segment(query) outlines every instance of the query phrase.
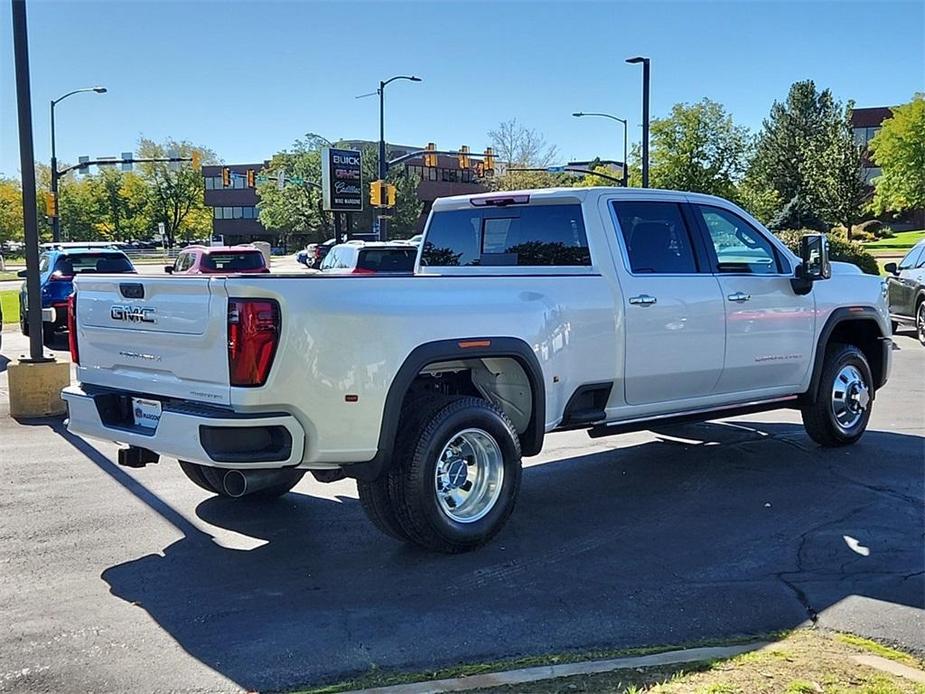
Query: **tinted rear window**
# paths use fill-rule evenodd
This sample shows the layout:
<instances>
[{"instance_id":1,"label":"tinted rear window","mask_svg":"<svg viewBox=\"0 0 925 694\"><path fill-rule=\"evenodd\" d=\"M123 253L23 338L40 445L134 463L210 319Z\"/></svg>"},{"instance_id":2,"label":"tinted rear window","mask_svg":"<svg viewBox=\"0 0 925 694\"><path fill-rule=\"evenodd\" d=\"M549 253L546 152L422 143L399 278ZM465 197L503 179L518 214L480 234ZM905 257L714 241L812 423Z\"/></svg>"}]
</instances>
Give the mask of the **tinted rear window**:
<instances>
[{"instance_id":1,"label":"tinted rear window","mask_svg":"<svg viewBox=\"0 0 925 694\"><path fill-rule=\"evenodd\" d=\"M357 268L378 272L412 272L417 254L417 248L409 248L407 249L370 249L360 250L357 262Z\"/></svg>"},{"instance_id":2,"label":"tinted rear window","mask_svg":"<svg viewBox=\"0 0 925 694\"><path fill-rule=\"evenodd\" d=\"M492 208L438 212L433 215L427 233L421 261L429 266L589 266L591 262L580 204L556 204L513 208Z\"/></svg>"},{"instance_id":3,"label":"tinted rear window","mask_svg":"<svg viewBox=\"0 0 925 694\"><path fill-rule=\"evenodd\" d=\"M134 268L126 256L120 254L83 253L63 255L58 258L55 265L55 270L60 272L64 275L71 275L88 272L103 273L118 273L133 272Z\"/></svg>"},{"instance_id":4,"label":"tinted rear window","mask_svg":"<svg viewBox=\"0 0 925 694\"><path fill-rule=\"evenodd\" d=\"M207 269L232 272L246 270L252 270L261 269L265 267L263 255L258 251L246 251L242 252L214 253L204 254L200 264Z\"/></svg>"}]
</instances>

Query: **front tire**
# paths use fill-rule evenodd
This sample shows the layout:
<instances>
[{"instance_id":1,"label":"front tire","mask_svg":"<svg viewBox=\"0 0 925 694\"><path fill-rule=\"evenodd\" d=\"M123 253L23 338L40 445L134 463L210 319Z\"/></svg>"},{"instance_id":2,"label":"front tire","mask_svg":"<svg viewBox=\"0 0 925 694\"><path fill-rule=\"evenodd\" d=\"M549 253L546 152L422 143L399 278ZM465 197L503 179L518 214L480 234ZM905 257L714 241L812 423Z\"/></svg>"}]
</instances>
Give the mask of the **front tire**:
<instances>
[{"instance_id":1,"label":"front tire","mask_svg":"<svg viewBox=\"0 0 925 694\"><path fill-rule=\"evenodd\" d=\"M863 435L869 421L874 394L870 369L863 352L854 345L832 344L827 348L817 395L814 402L802 408L802 419L807 432L814 441L824 447L838 447L854 443Z\"/></svg>"},{"instance_id":2,"label":"front tire","mask_svg":"<svg viewBox=\"0 0 925 694\"><path fill-rule=\"evenodd\" d=\"M485 544L499 532L512 513L521 482L521 450L516 431L505 414L486 400L473 397L459 397L432 412L401 446L396 447L394 465L389 474L389 500L404 533L410 541L426 549L447 553L465 552Z\"/></svg>"}]
</instances>

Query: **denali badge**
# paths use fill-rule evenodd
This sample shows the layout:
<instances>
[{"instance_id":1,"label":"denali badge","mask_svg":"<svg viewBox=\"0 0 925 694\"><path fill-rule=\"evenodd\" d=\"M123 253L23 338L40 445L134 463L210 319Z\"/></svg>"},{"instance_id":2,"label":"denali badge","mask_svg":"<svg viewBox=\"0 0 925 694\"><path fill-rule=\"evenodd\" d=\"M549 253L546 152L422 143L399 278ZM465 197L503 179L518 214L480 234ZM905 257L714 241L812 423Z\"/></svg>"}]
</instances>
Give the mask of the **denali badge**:
<instances>
[{"instance_id":1,"label":"denali badge","mask_svg":"<svg viewBox=\"0 0 925 694\"><path fill-rule=\"evenodd\" d=\"M156 309L152 307L143 307L127 305L112 305L110 314L112 319L122 321L148 323L156 323L157 321L155 317Z\"/></svg>"}]
</instances>

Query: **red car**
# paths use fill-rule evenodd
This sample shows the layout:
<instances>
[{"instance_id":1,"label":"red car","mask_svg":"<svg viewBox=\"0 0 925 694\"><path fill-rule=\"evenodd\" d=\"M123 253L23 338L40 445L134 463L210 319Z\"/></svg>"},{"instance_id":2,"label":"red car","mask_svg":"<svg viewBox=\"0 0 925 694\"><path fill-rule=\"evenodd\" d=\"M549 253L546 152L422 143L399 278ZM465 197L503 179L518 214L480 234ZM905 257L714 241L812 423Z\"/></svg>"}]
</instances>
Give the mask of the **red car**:
<instances>
[{"instance_id":1,"label":"red car","mask_svg":"<svg viewBox=\"0 0 925 694\"><path fill-rule=\"evenodd\" d=\"M263 254L259 249L249 246L219 246L215 247L197 246L188 246L181 251L173 265L165 265L165 271L170 274L237 274L270 273Z\"/></svg>"}]
</instances>

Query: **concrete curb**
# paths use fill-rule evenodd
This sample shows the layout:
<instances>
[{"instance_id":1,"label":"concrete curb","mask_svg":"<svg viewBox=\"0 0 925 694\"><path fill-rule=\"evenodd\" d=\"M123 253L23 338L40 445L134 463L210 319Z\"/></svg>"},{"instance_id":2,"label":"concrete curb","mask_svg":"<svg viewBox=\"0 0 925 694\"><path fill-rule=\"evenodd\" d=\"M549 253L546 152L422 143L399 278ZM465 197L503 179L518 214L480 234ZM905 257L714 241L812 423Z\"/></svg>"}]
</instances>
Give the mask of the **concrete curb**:
<instances>
[{"instance_id":1,"label":"concrete curb","mask_svg":"<svg viewBox=\"0 0 925 694\"><path fill-rule=\"evenodd\" d=\"M855 655L850 658L858 664L866 666L919 683L925 683L925 672L898 662L874 655Z\"/></svg>"},{"instance_id":2,"label":"concrete curb","mask_svg":"<svg viewBox=\"0 0 925 694\"><path fill-rule=\"evenodd\" d=\"M544 666L464 677L389 686L371 689L355 690L345 694L434 694L508 685L516 685L543 680L579 675L598 674L619 670L678 664L731 657L768 646L767 642L754 642L735 646L696 648L663 652L651 655Z\"/></svg>"}]
</instances>

